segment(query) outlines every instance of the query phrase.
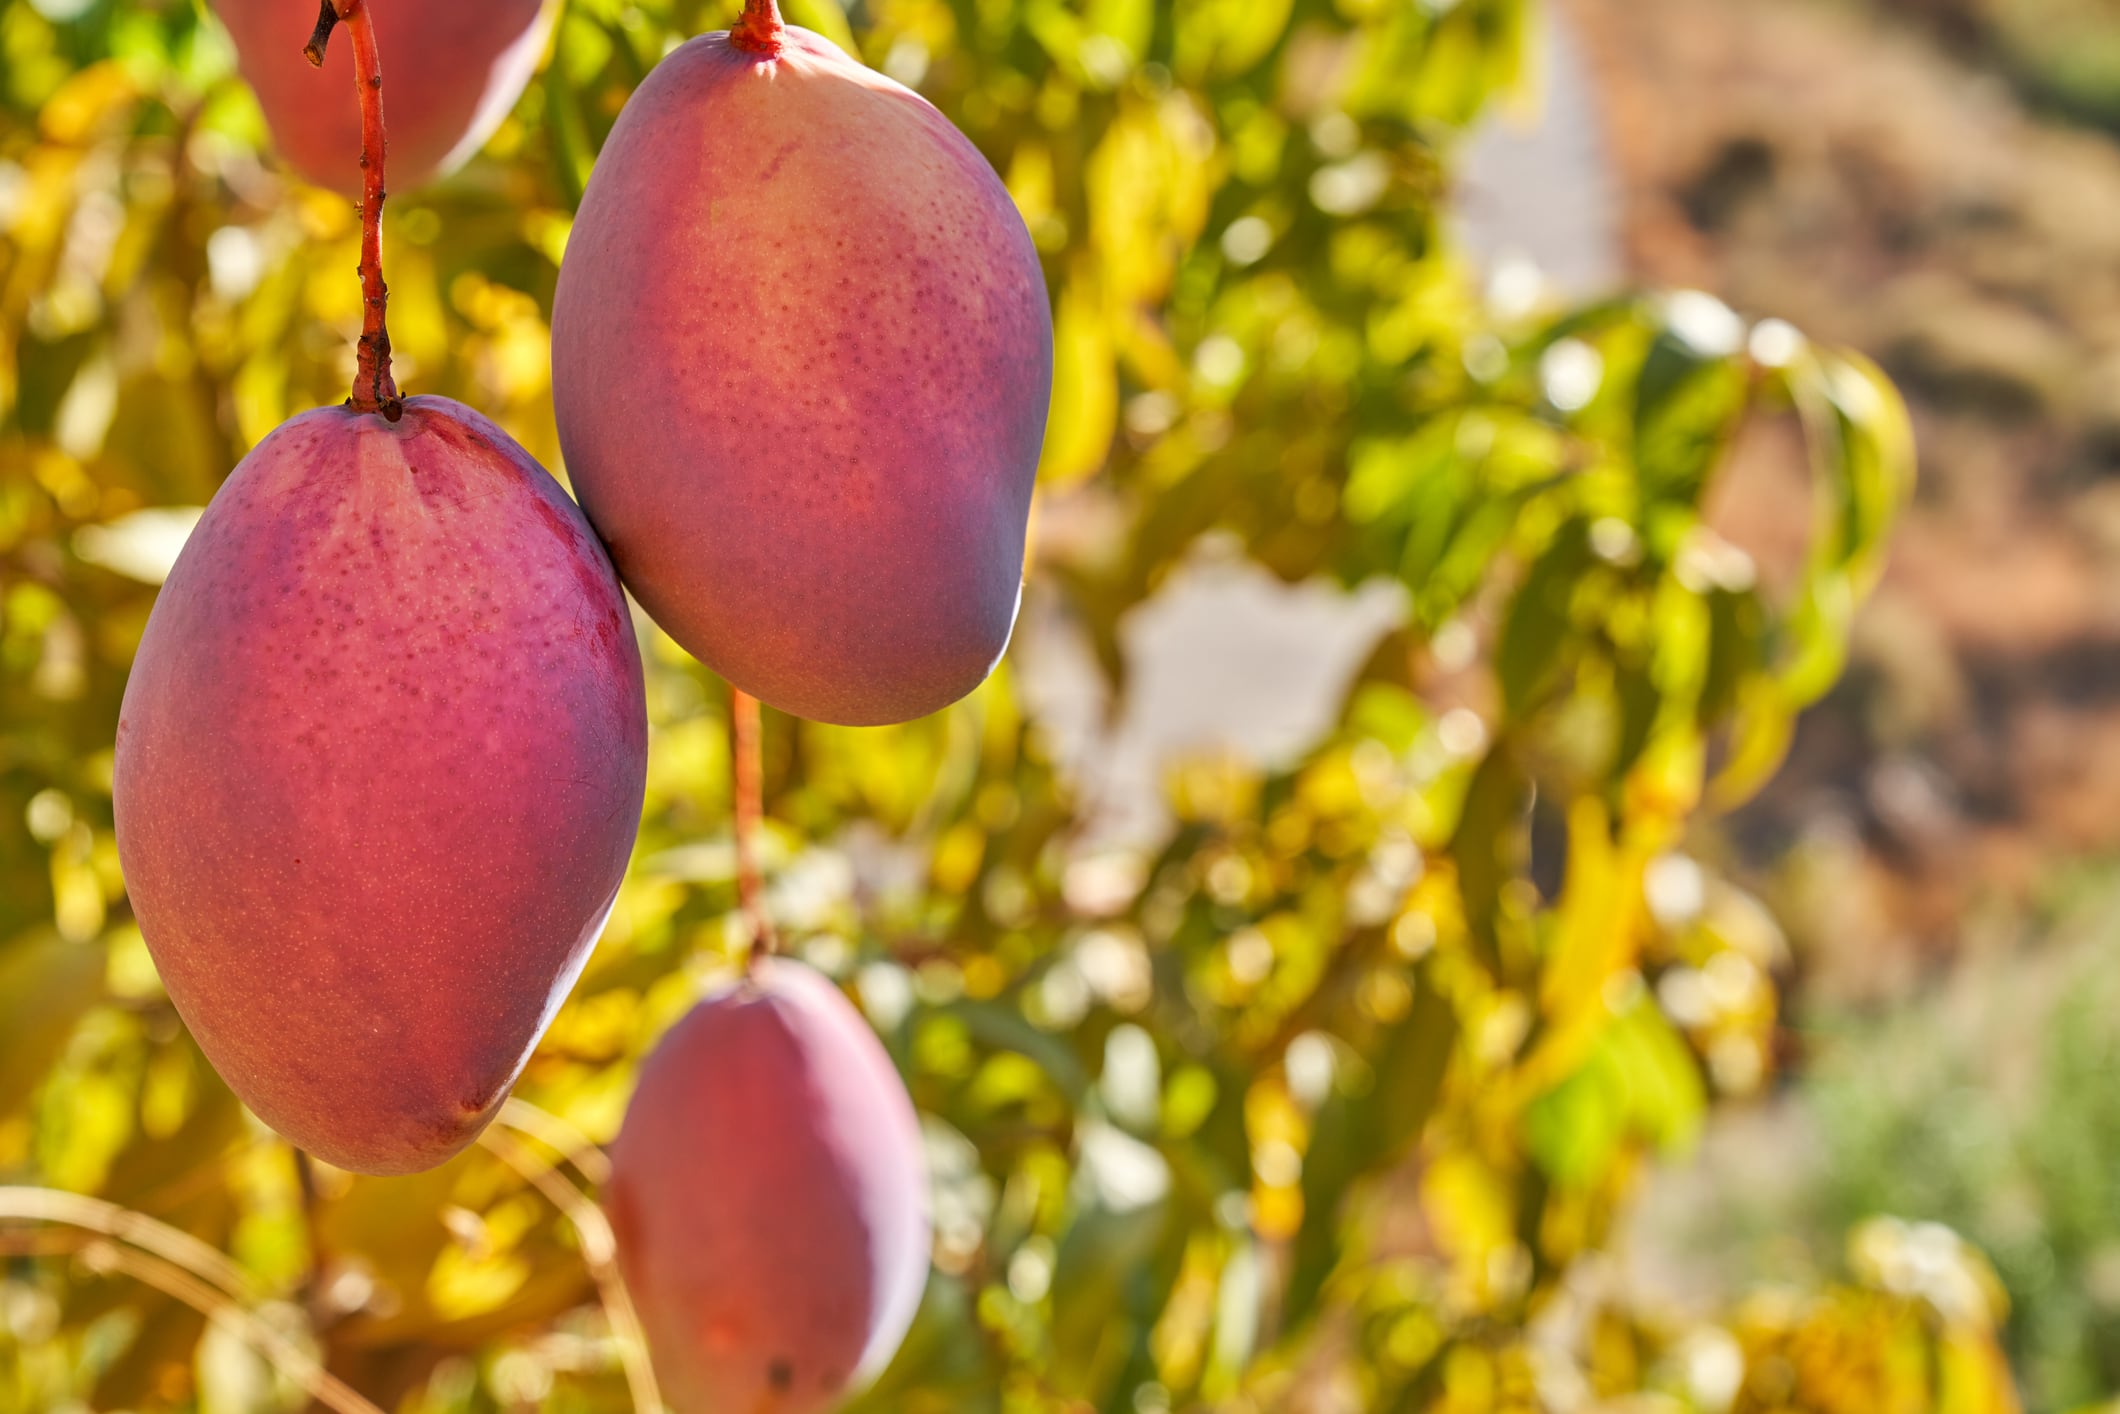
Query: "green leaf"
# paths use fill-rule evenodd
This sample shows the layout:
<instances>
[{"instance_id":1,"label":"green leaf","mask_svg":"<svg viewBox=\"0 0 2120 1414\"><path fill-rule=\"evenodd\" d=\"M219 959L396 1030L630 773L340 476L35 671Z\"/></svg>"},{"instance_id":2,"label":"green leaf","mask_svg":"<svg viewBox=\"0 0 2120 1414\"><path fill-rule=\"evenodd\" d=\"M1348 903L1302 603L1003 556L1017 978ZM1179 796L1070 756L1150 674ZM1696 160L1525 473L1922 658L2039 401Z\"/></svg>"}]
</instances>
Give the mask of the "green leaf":
<instances>
[{"instance_id":1,"label":"green leaf","mask_svg":"<svg viewBox=\"0 0 2120 1414\"><path fill-rule=\"evenodd\" d=\"M65 1046L78 1020L102 997L106 954L99 945L69 943L49 929L17 939L0 952L0 1117L12 1115L25 1104Z\"/></svg>"},{"instance_id":2,"label":"green leaf","mask_svg":"<svg viewBox=\"0 0 2120 1414\"><path fill-rule=\"evenodd\" d=\"M589 80L585 52L599 48L607 54L614 46L601 27L577 12L569 12L563 20L558 62L548 65L544 75L547 132L553 169L559 179L569 210L578 208L595 160L579 83Z\"/></svg>"},{"instance_id":3,"label":"green leaf","mask_svg":"<svg viewBox=\"0 0 2120 1414\"><path fill-rule=\"evenodd\" d=\"M1166 1196L1132 1207L1121 1208L1093 1198L1084 1202L1059 1246L1051 1289L1053 1318L1049 1333L1054 1362L1053 1379L1058 1393L1094 1400L1129 1362L1136 1342L1161 1311L1177 1271L1167 1258L1172 1239L1170 1199ZM1183 1230L1175 1234L1182 1250Z\"/></svg>"},{"instance_id":4,"label":"green leaf","mask_svg":"<svg viewBox=\"0 0 2120 1414\"><path fill-rule=\"evenodd\" d=\"M1765 608L1754 590L1736 591L1719 587L1706 595L1709 613L1708 654L1698 694L1696 720L1704 729L1723 720L1736 708L1746 680L1763 660L1767 649Z\"/></svg>"},{"instance_id":5,"label":"green leaf","mask_svg":"<svg viewBox=\"0 0 2120 1414\"><path fill-rule=\"evenodd\" d=\"M1735 360L1704 356L1672 332L1664 332L1653 342L1637 382L1633 434L1639 488L1651 534L1650 550L1662 559L1675 551L1675 534L1654 534L1659 521L1647 513L1664 504L1693 511L1746 403L1746 373ZM1668 521L1675 532L1687 521Z\"/></svg>"},{"instance_id":6,"label":"green leaf","mask_svg":"<svg viewBox=\"0 0 2120 1414\"><path fill-rule=\"evenodd\" d=\"M1522 1121L1526 1150L1555 1183L1584 1189L1602 1180L1623 1144L1640 1140L1668 1150L1691 1140L1707 1103L1705 1089L1692 1055L1655 1005L1643 999L1610 1022L1580 1069L1528 1105Z\"/></svg>"},{"instance_id":7,"label":"green leaf","mask_svg":"<svg viewBox=\"0 0 2120 1414\"><path fill-rule=\"evenodd\" d=\"M1336 1088L1317 1113L1303 1168L1303 1221L1294 1244L1291 1269L1280 1309L1283 1326L1299 1327L1311 1316L1328 1278L1349 1250L1342 1238L1346 1202L1358 1181L1390 1166L1418 1142L1437 1101L1459 1030L1455 1011L1423 970L1414 974L1415 999L1406 1013L1372 1040L1370 1085L1358 1094Z\"/></svg>"},{"instance_id":8,"label":"green leaf","mask_svg":"<svg viewBox=\"0 0 2120 1414\"><path fill-rule=\"evenodd\" d=\"M1449 851L1457 866L1467 928L1481 961L1499 977L1503 955L1500 933L1504 888L1521 876L1528 856L1528 814L1532 799L1531 785L1505 740L1496 742L1471 776Z\"/></svg>"},{"instance_id":9,"label":"green leaf","mask_svg":"<svg viewBox=\"0 0 2120 1414\"><path fill-rule=\"evenodd\" d=\"M1521 720L1529 714L1550 684L1561 674L1569 656L1562 643L1571 629L1573 594L1585 571L1594 564L1586 521L1576 517L1564 523L1533 562L1511 604L1496 652L1496 667L1506 711L1512 719Z\"/></svg>"},{"instance_id":10,"label":"green leaf","mask_svg":"<svg viewBox=\"0 0 2120 1414\"><path fill-rule=\"evenodd\" d=\"M972 1036L983 1044L1021 1054L1036 1063L1073 1103L1080 1105L1088 1094L1090 1080L1083 1062L1062 1039L1031 1024L1021 1013L1012 1007L983 1002L959 1002L937 1010L963 1022Z\"/></svg>"}]
</instances>

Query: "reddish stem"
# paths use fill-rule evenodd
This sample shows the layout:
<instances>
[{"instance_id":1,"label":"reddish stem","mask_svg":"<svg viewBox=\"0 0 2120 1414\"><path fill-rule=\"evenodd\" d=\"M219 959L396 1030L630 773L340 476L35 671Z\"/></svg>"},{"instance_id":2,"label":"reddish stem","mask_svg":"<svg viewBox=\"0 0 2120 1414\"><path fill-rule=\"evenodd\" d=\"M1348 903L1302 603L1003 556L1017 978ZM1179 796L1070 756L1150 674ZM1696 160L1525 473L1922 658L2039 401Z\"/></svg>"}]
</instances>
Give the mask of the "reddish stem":
<instances>
[{"instance_id":1,"label":"reddish stem","mask_svg":"<svg viewBox=\"0 0 2120 1414\"><path fill-rule=\"evenodd\" d=\"M742 15L730 31L730 42L734 47L771 58L780 53L784 40L784 26L776 0L745 0Z\"/></svg>"},{"instance_id":2,"label":"reddish stem","mask_svg":"<svg viewBox=\"0 0 2120 1414\"><path fill-rule=\"evenodd\" d=\"M763 811L762 716L759 700L732 686L730 728L735 853L739 904L753 936L747 966L777 951L778 941L765 905L757 849Z\"/></svg>"},{"instance_id":3,"label":"reddish stem","mask_svg":"<svg viewBox=\"0 0 2120 1414\"><path fill-rule=\"evenodd\" d=\"M382 96L382 76L372 17L366 0L322 0L316 28L304 52L313 66L321 67L331 31L340 22L347 26L352 52L361 121L360 164L363 176L361 255L359 269L363 290L363 330L359 339L355 379L347 405L360 413L379 413L394 423L402 414L402 403L391 370L391 353L386 321L387 289L381 270L380 219L386 198L385 177L386 136Z\"/></svg>"}]
</instances>

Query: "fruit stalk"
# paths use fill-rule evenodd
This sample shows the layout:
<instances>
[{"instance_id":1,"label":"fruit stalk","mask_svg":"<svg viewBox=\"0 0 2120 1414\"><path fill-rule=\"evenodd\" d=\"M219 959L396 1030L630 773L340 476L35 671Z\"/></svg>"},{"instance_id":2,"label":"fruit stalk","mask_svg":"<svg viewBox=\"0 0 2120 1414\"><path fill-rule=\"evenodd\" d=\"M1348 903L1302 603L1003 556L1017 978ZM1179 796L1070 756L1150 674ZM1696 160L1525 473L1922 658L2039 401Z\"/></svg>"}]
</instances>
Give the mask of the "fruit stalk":
<instances>
[{"instance_id":1,"label":"fruit stalk","mask_svg":"<svg viewBox=\"0 0 2120 1414\"><path fill-rule=\"evenodd\" d=\"M743 12L730 32L730 43L736 48L770 57L778 54L782 46L784 25L775 0L745 0Z\"/></svg>"},{"instance_id":2,"label":"fruit stalk","mask_svg":"<svg viewBox=\"0 0 2120 1414\"><path fill-rule=\"evenodd\" d=\"M300 1302L314 1322L322 1311L324 1273L327 1265L321 1222L321 1197L311 1156L301 1148L291 1148L302 1209L307 1250L307 1270L301 1279L298 1291Z\"/></svg>"},{"instance_id":3,"label":"fruit stalk","mask_svg":"<svg viewBox=\"0 0 2120 1414\"><path fill-rule=\"evenodd\" d=\"M341 22L347 27L352 52L361 121L362 233L359 271L363 289L363 330L359 339L356 374L347 405L359 412L379 413L394 423L402 414L402 403L391 372L391 352L386 320L387 288L381 271L380 220L386 198L385 175L386 136L382 96L382 77L372 15L365 0L322 0L318 22L304 53L312 65L321 68L331 32Z\"/></svg>"},{"instance_id":4,"label":"fruit stalk","mask_svg":"<svg viewBox=\"0 0 2120 1414\"><path fill-rule=\"evenodd\" d=\"M735 855L739 904L752 935L747 966L777 951L777 940L765 905L756 844L763 812L762 717L759 699L732 687L730 728Z\"/></svg>"}]
</instances>

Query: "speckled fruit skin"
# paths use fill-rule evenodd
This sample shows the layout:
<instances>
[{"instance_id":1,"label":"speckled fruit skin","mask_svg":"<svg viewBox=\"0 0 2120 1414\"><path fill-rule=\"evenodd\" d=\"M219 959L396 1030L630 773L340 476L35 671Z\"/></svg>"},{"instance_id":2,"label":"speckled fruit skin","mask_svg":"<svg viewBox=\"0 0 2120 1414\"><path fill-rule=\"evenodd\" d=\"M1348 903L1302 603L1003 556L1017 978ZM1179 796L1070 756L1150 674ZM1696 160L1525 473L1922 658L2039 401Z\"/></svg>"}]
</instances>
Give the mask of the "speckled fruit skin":
<instances>
[{"instance_id":1,"label":"speckled fruit skin","mask_svg":"<svg viewBox=\"0 0 2120 1414\"><path fill-rule=\"evenodd\" d=\"M151 615L124 698L116 750L114 822L136 918L175 1005L219 1074L274 1130L333 1165L376 1174L431 1168L468 1143L491 1117L595 943L634 841L645 785L646 729L641 661L617 579L590 528L551 476L494 424L446 398L417 397L396 424L340 407L307 412L274 431L234 470L187 543Z\"/></svg>"},{"instance_id":2,"label":"speckled fruit skin","mask_svg":"<svg viewBox=\"0 0 2120 1414\"><path fill-rule=\"evenodd\" d=\"M458 166L484 143L519 98L538 64L555 10L543 0L370 0L383 64L389 181L392 191L409 191ZM353 88L351 45L341 40L328 46L322 72L312 69L301 53L318 19L318 0L210 0L234 42L240 71L257 94L280 153L306 180L348 195L359 195L361 138Z\"/></svg>"},{"instance_id":3,"label":"speckled fruit skin","mask_svg":"<svg viewBox=\"0 0 2120 1414\"><path fill-rule=\"evenodd\" d=\"M897 1072L867 1024L829 980L798 962L766 958L744 983L697 1006L666 1036L646 1064L615 1146L606 1197L623 1274L641 1316L666 1397L677 1414L811 1414L835 1407L849 1390L887 1364L911 1323L928 1274L927 1182L917 1117Z\"/></svg>"},{"instance_id":4,"label":"speckled fruit skin","mask_svg":"<svg viewBox=\"0 0 2120 1414\"><path fill-rule=\"evenodd\" d=\"M1027 516L1052 386L1051 318L1035 249L1005 189L977 150L921 97L856 63L819 36L791 26L776 60L742 51L719 32L694 39L666 57L628 101L595 167L561 268L552 323L555 406L569 477L627 585L658 624L715 671L775 707L818 720L863 726L911 719L941 708L981 683L1007 644L1019 600Z\"/></svg>"}]
</instances>

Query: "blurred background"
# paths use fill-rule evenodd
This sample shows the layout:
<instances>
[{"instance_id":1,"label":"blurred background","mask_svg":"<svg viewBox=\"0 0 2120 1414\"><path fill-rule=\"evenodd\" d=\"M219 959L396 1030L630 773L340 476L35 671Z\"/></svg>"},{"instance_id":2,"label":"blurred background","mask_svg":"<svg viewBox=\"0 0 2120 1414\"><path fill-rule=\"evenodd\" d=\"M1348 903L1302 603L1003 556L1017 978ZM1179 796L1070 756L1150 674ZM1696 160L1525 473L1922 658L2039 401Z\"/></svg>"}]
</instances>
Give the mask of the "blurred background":
<instances>
[{"instance_id":1,"label":"blurred background","mask_svg":"<svg viewBox=\"0 0 2120 1414\"><path fill-rule=\"evenodd\" d=\"M936 102L995 163L1038 242L1055 303L1058 362L1023 622L995 680L935 719L863 732L768 718L770 903L795 950L846 984L898 1060L923 1115L936 1188L935 1272L916 1329L863 1411L2074 1411L2120 1407L2120 811L2120 146L2120 13L2087 0L790 0L785 11ZM641 1055L737 955L723 686L642 621L653 737L646 820L612 925L489 1140L433 1174L379 1181L308 1167L238 1107L182 1030L130 918L110 827L111 742L126 669L167 564L219 480L285 416L343 397L359 315L352 208L288 173L208 5L192 0L0 0L0 1411L634 1410L591 1201ZM733 19L734 0L557 0L546 60L482 152L429 188L393 191L384 236L401 385L457 397L501 421L556 474L545 320L580 187L625 96L670 45Z\"/></svg>"}]
</instances>

